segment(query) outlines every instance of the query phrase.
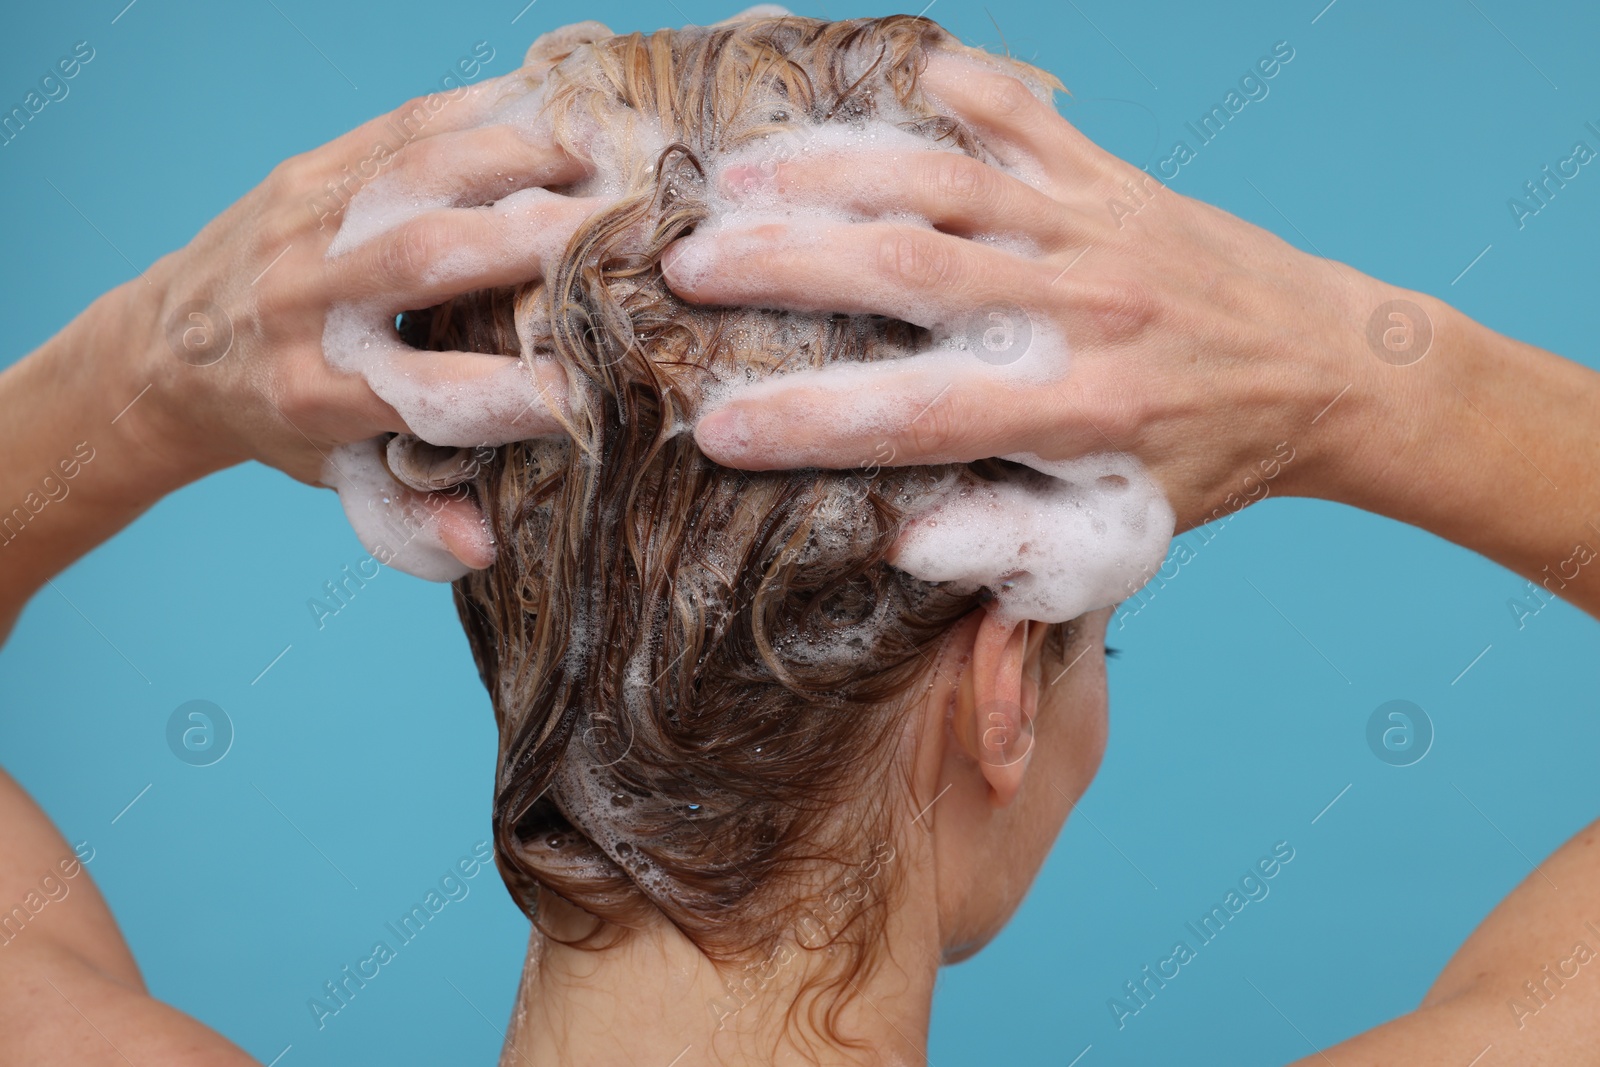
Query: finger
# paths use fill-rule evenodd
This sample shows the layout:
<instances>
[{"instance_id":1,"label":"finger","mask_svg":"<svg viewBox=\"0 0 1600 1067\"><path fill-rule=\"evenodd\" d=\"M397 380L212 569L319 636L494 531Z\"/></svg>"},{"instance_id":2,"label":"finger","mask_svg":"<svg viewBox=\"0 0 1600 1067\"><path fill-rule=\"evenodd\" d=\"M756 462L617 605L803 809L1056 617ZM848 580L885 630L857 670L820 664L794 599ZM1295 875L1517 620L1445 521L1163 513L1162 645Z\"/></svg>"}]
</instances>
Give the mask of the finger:
<instances>
[{"instance_id":1,"label":"finger","mask_svg":"<svg viewBox=\"0 0 1600 1067\"><path fill-rule=\"evenodd\" d=\"M876 217L908 214L925 219L937 230L962 236L1002 233L1022 235L1049 251L1083 239L1069 223L1069 213L1053 199L1005 172L964 154L942 151L914 151L889 154L880 150L818 153L768 166L750 163L735 164L722 171L721 186L730 197L741 204L764 205L771 203L842 206L855 213Z\"/></svg>"},{"instance_id":2,"label":"finger","mask_svg":"<svg viewBox=\"0 0 1600 1067\"><path fill-rule=\"evenodd\" d=\"M432 445L408 433L397 433L389 440L384 457L387 468L397 480L415 490L429 492L449 489L475 478L484 463L494 455L494 449L482 446L470 449L462 447L451 448Z\"/></svg>"},{"instance_id":3,"label":"finger","mask_svg":"<svg viewBox=\"0 0 1600 1067\"><path fill-rule=\"evenodd\" d=\"M995 303L1012 306L1049 285L1048 265L981 243L906 224L875 222L804 227L782 221L699 231L669 247L662 260L664 276L675 293L691 303L755 306L794 311L885 315L931 329L961 327L976 308Z\"/></svg>"},{"instance_id":4,"label":"finger","mask_svg":"<svg viewBox=\"0 0 1600 1067\"><path fill-rule=\"evenodd\" d=\"M1027 159L1036 160L1055 185L1064 186L1102 176L1098 163L1107 154L1058 114L1054 107L1017 78L999 71L982 60L941 50L930 55L922 81L923 90L978 132L986 144L1003 162L1026 167Z\"/></svg>"},{"instance_id":5,"label":"finger","mask_svg":"<svg viewBox=\"0 0 1600 1067\"><path fill-rule=\"evenodd\" d=\"M461 564L470 570L480 570L492 565L496 557L495 544L486 526L482 511L470 496L445 493L428 494L422 505L433 511L437 524L439 539L446 551ZM429 504L430 500L438 500L437 504Z\"/></svg>"},{"instance_id":6,"label":"finger","mask_svg":"<svg viewBox=\"0 0 1600 1067\"><path fill-rule=\"evenodd\" d=\"M598 21L587 20L554 29L543 34L530 45L523 62L524 68L533 68L527 72L530 76L542 78L545 73L581 45L595 42L615 35L611 29Z\"/></svg>"},{"instance_id":7,"label":"finger","mask_svg":"<svg viewBox=\"0 0 1600 1067\"><path fill-rule=\"evenodd\" d=\"M566 425L568 388L564 369L553 360L476 353L417 351L401 341L387 315L369 308L342 306L329 311L323 343L325 357L336 370L360 376L374 395L394 412L394 419L382 428L395 432L409 432L437 446L462 447L499 444L561 433Z\"/></svg>"},{"instance_id":8,"label":"finger","mask_svg":"<svg viewBox=\"0 0 1600 1067\"><path fill-rule=\"evenodd\" d=\"M387 115L378 117L322 147L285 161L275 170L297 198L303 197L322 231L331 222L339 226L357 197L370 209L372 186L382 183L394 161L410 147L486 124L497 114L495 109L528 92L530 86L513 74L413 100ZM423 209L459 202L457 194L424 198ZM548 140L536 125L518 123L529 128L530 141ZM332 240L350 242L350 236L339 231L350 227L340 225ZM435 187L448 180L448 172L431 179ZM387 198L398 203L407 198L405 193ZM458 160L454 164L473 170L472 163Z\"/></svg>"},{"instance_id":9,"label":"finger","mask_svg":"<svg viewBox=\"0 0 1600 1067\"><path fill-rule=\"evenodd\" d=\"M464 493L419 493L400 484L386 471L377 439L342 446L331 453L322 473L322 481L337 491L348 518L362 544L380 562L430 581L450 581L494 562L494 547L475 502Z\"/></svg>"},{"instance_id":10,"label":"finger","mask_svg":"<svg viewBox=\"0 0 1600 1067\"><path fill-rule=\"evenodd\" d=\"M413 98L391 111L368 121L308 154L319 158L331 173L371 158L381 145L390 154L419 139L470 128L487 120L495 108L508 98L527 91L528 85L519 71Z\"/></svg>"},{"instance_id":11,"label":"finger","mask_svg":"<svg viewBox=\"0 0 1600 1067\"><path fill-rule=\"evenodd\" d=\"M876 364L839 364L786 375L742 388L698 420L694 431L698 446L711 460L728 466L756 470L814 467L844 469L967 461L1033 449L1034 433L1043 416L1043 391L1038 384L1009 381L978 369L969 357L941 352Z\"/></svg>"},{"instance_id":12,"label":"finger","mask_svg":"<svg viewBox=\"0 0 1600 1067\"><path fill-rule=\"evenodd\" d=\"M569 412L567 379L564 368L556 361L453 352L422 352L407 350L393 354L387 368L368 377L374 391L401 415L407 429L433 444L454 447L494 445L564 433Z\"/></svg>"},{"instance_id":13,"label":"finger","mask_svg":"<svg viewBox=\"0 0 1600 1067\"><path fill-rule=\"evenodd\" d=\"M561 255L575 230L610 199L566 197L538 187L519 191L482 208L434 210L384 231L327 260L328 279L307 278L306 284L347 294L365 303L377 303L391 313L433 306L467 292L521 283L543 277L548 266Z\"/></svg>"},{"instance_id":14,"label":"finger","mask_svg":"<svg viewBox=\"0 0 1600 1067\"><path fill-rule=\"evenodd\" d=\"M373 327L369 347L360 350L363 360L329 359L333 373L326 366L307 375L305 383L294 387L293 424L323 439L347 440L387 433L413 433L443 447L464 448L558 435L567 432L570 409L566 373L554 360L450 351L417 351ZM345 354L342 348L333 348L337 357Z\"/></svg>"},{"instance_id":15,"label":"finger","mask_svg":"<svg viewBox=\"0 0 1600 1067\"><path fill-rule=\"evenodd\" d=\"M560 149L551 139L503 123L441 134L412 142L396 153L386 172L370 187L442 205L460 206L482 204L531 187L569 184L589 174L589 166Z\"/></svg>"}]
</instances>

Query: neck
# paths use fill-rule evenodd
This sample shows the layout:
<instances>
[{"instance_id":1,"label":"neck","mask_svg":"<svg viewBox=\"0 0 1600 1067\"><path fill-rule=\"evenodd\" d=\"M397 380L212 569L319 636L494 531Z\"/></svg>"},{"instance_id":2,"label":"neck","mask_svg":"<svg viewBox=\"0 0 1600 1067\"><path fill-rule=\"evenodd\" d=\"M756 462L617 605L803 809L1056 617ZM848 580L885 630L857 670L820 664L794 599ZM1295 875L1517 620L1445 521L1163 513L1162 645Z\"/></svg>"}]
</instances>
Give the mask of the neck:
<instances>
[{"instance_id":1,"label":"neck","mask_svg":"<svg viewBox=\"0 0 1600 1067\"><path fill-rule=\"evenodd\" d=\"M829 1026L822 1025L835 990L817 986L829 978L827 950L809 950L793 938L785 940L764 962L717 967L671 924L661 921L627 934L618 944L602 949L572 949L534 931L501 1067L609 1067L618 1063L659 1064L663 1067L820 1064L826 1067L907 1067L924 1064L931 1001L939 960L937 923L914 907L891 908L884 943L877 946L877 967L846 982ZM564 938L585 928L578 916L554 914L559 908L546 909L546 923Z\"/></svg>"}]
</instances>

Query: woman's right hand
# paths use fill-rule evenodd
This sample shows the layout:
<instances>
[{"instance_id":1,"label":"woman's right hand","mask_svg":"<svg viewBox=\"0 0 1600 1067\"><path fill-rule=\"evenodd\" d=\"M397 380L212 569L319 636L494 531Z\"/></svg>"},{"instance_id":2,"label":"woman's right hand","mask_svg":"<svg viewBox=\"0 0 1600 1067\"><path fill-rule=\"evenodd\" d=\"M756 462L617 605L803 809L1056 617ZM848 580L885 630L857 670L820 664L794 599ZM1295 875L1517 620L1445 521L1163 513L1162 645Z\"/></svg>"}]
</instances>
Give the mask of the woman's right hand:
<instances>
[{"instance_id":1,"label":"woman's right hand","mask_svg":"<svg viewBox=\"0 0 1600 1067\"><path fill-rule=\"evenodd\" d=\"M253 458L312 485L363 476L369 493L348 509L408 523L419 514L459 565L482 567L493 561L476 507L465 494L425 493L393 481L371 447L365 471L352 472L348 448L390 433L429 432L414 423L418 399L452 407L460 437L440 444L489 444L559 432L554 410L567 392L560 367L505 356L413 350L392 339L392 316L481 288L517 284L540 276L543 264L599 202L544 191L586 173L586 163L507 124L480 125L497 102L536 83L577 44L611 34L592 21L552 31L534 43L522 68L503 78L419 99L282 165L179 250L99 299L45 344L0 374L0 500L27 502L0 537L7 563L0 571L0 636L35 590L72 561L109 537L166 494L216 470ZM354 194L384 184L401 200L427 200L432 208L366 237L335 257L327 254ZM390 337L360 374L334 367L323 352L329 312L356 306ZM50 536L28 529L45 493L71 489L75 504L49 512ZM453 403L451 395L475 393L478 406Z\"/></svg>"},{"instance_id":2,"label":"woman's right hand","mask_svg":"<svg viewBox=\"0 0 1600 1067\"><path fill-rule=\"evenodd\" d=\"M558 405L565 392L562 370L551 362L528 367L512 356L414 350L395 340L375 345L365 374L335 367L324 354L325 324L335 308L358 308L389 339L397 313L434 306L464 293L536 279L547 259L600 203L543 191L585 176L588 165L541 137L509 124L483 124L495 106L535 85L552 64L579 42L610 34L596 22L546 33L529 51L527 66L503 77L416 99L323 146L281 163L260 185L205 227L191 242L109 296L118 312L103 318L124 350L129 397L148 386L151 394L126 412L181 481L253 458L313 485L327 484L339 447L391 432L416 433L442 445L496 444L560 431L545 400ZM335 256L327 255L354 196L370 192L387 203L428 207L386 227L366 211L361 241L341 240ZM476 515L463 498L447 502L445 511ZM454 439L440 440L435 423L454 424ZM446 402L454 406L444 421L432 417Z\"/></svg>"}]
</instances>

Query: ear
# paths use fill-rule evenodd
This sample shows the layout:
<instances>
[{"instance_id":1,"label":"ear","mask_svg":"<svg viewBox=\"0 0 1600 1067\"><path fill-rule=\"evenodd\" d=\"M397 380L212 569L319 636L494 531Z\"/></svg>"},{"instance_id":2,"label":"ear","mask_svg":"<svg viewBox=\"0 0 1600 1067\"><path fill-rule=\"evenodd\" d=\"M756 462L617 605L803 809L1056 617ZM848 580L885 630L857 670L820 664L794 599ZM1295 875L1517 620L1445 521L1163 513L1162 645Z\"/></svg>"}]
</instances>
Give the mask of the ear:
<instances>
[{"instance_id":1,"label":"ear","mask_svg":"<svg viewBox=\"0 0 1600 1067\"><path fill-rule=\"evenodd\" d=\"M1047 630L1043 625L1003 619L995 609L988 609L981 620L955 700L954 733L963 749L975 760L989 786L994 807L1008 806L1019 792L1032 751L1039 690L1040 648Z\"/></svg>"}]
</instances>

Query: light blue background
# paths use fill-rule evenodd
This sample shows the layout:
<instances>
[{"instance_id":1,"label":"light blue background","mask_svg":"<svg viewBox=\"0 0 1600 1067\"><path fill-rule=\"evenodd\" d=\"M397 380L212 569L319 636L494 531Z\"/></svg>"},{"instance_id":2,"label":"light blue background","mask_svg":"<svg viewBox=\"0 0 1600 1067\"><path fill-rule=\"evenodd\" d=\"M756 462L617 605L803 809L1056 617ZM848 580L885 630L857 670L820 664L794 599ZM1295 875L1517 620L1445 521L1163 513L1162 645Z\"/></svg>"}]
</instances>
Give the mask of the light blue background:
<instances>
[{"instance_id":1,"label":"light blue background","mask_svg":"<svg viewBox=\"0 0 1600 1067\"><path fill-rule=\"evenodd\" d=\"M1143 611L1114 633L1112 744L1103 769L1016 920L989 951L944 975L936 1003L931 1062L1049 1064L1127 1064L1287 1062L1414 1007L1456 946L1504 894L1600 808L1596 627L1573 609L1554 604L1519 629L1507 604L1522 580L1417 530L1327 503L1274 501L1227 524ZM444 588L385 571L319 632L305 602L363 553L333 498L254 465L217 475L166 500L35 598L0 660L0 757L72 838L98 849L92 866L156 994L221 1030L264 1061L308 1065L494 1063L522 957L524 924L491 871L319 1033L305 1002L487 833L494 743L490 711ZM938 0L929 12L971 43L999 44L1058 73L1077 96L1064 106L1089 134L1138 164L1164 149L1282 39L1297 55L1172 185L1361 270L1447 298L1492 327L1594 365L1600 174L1588 168L1520 231L1505 202L1600 119L1600 15L1592 5L1477 0L1182 4ZM488 73L505 73L538 31L589 16L625 31L716 19L731 8L698 0L542 0L511 25L524 1L348 3L166 0L100 3L10 6L0 36L0 104L8 110L75 41L90 40L97 57L0 157L1 309L7 362L46 339L100 292L182 243L280 161L428 89L481 39L497 51ZM1120 1033L1105 1003L1280 839L1297 850L1263 901L1250 906ZM224 706L238 729L228 758L201 770L173 759L162 733L173 708L198 697ZM1374 759L1363 734L1371 710L1393 697L1420 703L1438 728L1432 752L1408 769ZM799 4L800 13L842 17L895 11L835 1Z\"/></svg>"}]
</instances>

